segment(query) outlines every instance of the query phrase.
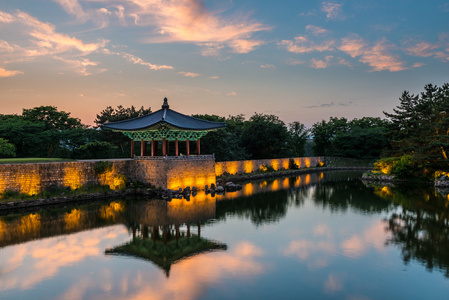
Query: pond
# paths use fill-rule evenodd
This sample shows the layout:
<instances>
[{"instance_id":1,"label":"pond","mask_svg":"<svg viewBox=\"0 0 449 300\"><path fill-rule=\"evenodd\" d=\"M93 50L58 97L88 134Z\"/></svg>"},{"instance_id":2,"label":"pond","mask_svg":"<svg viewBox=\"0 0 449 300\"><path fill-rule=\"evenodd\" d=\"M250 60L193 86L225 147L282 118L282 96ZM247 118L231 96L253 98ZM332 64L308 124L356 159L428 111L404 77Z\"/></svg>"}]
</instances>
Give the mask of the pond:
<instances>
[{"instance_id":1,"label":"pond","mask_svg":"<svg viewBox=\"0 0 449 300\"><path fill-rule=\"evenodd\" d=\"M0 217L0 299L299 299L447 299L449 290L449 198L428 188L373 186L362 182L360 172L325 172L271 180L246 183L241 191L219 195L200 193L187 199L160 200L134 199L117 199L83 205L46 208L31 212L11 213Z\"/></svg>"}]
</instances>

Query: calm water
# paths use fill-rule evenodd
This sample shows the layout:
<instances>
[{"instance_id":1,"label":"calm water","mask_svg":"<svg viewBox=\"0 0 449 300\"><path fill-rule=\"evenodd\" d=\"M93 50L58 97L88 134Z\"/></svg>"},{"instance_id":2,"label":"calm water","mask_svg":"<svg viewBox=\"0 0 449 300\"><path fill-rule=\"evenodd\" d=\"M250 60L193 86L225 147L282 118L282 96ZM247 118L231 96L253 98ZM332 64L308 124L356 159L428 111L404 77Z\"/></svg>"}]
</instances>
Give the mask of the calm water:
<instances>
[{"instance_id":1,"label":"calm water","mask_svg":"<svg viewBox=\"0 0 449 300\"><path fill-rule=\"evenodd\" d=\"M168 203L161 200L127 199L0 216L0 299L281 299L449 299L449 199L430 189L367 187L359 180L361 173L336 172L304 175L298 177L248 183L241 191L221 196L199 194L187 200L173 200Z\"/></svg>"}]
</instances>

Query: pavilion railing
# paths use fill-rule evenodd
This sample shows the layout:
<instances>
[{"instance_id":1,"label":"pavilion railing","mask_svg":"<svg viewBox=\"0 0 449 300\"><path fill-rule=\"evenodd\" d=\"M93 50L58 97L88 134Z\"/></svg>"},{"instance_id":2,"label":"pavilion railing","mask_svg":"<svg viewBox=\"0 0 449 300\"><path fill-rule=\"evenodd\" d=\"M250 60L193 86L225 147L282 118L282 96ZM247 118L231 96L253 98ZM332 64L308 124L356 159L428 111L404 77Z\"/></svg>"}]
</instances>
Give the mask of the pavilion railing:
<instances>
[{"instance_id":1,"label":"pavilion railing","mask_svg":"<svg viewBox=\"0 0 449 300\"><path fill-rule=\"evenodd\" d=\"M214 154L210 154L212 155L197 155L169 156L135 156L134 159L137 160L151 160L155 161L168 160L208 160L215 159Z\"/></svg>"}]
</instances>

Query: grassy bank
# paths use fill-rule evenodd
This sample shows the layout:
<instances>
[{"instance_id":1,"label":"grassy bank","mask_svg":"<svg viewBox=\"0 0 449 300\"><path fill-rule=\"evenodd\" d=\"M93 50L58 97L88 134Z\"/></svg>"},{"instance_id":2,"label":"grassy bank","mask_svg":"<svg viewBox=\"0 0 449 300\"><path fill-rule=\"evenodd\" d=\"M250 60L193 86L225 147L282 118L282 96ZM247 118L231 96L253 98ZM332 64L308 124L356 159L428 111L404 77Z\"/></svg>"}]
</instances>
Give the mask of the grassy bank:
<instances>
[{"instance_id":1,"label":"grassy bank","mask_svg":"<svg viewBox=\"0 0 449 300\"><path fill-rule=\"evenodd\" d=\"M30 163L37 163L56 162L74 161L76 161L72 159L56 158L0 158L0 164L11 164Z\"/></svg>"}]
</instances>

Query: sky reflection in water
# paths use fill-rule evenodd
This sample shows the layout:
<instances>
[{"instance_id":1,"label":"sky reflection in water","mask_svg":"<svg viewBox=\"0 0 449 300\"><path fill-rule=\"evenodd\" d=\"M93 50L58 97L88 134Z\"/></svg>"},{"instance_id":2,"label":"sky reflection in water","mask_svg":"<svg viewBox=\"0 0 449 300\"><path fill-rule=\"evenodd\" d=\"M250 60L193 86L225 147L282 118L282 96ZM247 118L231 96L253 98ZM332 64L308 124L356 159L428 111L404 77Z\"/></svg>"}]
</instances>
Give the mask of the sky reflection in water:
<instances>
[{"instance_id":1,"label":"sky reflection in water","mask_svg":"<svg viewBox=\"0 0 449 300\"><path fill-rule=\"evenodd\" d=\"M240 192L219 196L200 194L189 200L173 200L169 204L164 201L124 200L37 212L32 214L2 216L0 222L0 299L236 299L256 298L263 299L280 298L385 299L399 298L420 299L424 298L443 299L449 290L449 264L447 239L449 235L447 199L423 190L413 200L406 190L366 186L358 179L359 173L338 172L304 175L300 177L247 183ZM128 253L104 254L117 249L125 249ZM165 250L165 260L158 260L159 249Z\"/></svg>"}]
</instances>

